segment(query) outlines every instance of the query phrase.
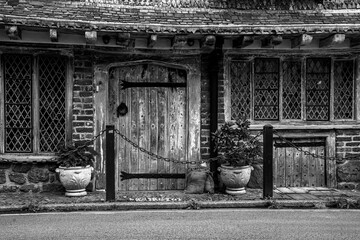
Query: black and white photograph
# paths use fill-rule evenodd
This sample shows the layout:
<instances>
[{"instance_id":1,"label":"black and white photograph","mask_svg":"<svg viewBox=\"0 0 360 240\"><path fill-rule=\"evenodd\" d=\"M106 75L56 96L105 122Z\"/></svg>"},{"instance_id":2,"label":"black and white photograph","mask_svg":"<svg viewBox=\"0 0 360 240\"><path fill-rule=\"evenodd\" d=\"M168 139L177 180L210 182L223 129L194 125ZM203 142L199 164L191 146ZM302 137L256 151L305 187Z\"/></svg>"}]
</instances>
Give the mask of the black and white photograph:
<instances>
[{"instance_id":1,"label":"black and white photograph","mask_svg":"<svg viewBox=\"0 0 360 240\"><path fill-rule=\"evenodd\" d=\"M360 0L0 0L0 239L8 240L77 239L172 239L220 239L319 240L360 239Z\"/></svg>"}]
</instances>

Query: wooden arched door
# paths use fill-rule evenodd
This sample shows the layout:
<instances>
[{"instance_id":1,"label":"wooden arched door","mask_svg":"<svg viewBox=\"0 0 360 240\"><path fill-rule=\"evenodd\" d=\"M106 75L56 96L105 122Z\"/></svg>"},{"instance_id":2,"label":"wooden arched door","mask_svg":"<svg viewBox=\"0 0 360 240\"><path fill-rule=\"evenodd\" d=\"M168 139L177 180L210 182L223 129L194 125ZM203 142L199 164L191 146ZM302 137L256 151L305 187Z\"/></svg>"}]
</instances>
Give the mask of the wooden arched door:
<instances>
[{"instance_id":1,"label":"wooden arched door","mask_svg":"<svg viewBox=\"0 0 360 240\"><path fill-rule=\"evenodd\" d=\"M108 109L109 123L112 125L133 142L146 150L163 157L183 161L187 161L187 111L187 74L185 70L149 62L141 62L119 66L115 66L109 69L108 97L109 103ZM170 173L174 174L185 173L185 165L169 162L151 157L116 134L116 154L118 178L118 190L151 190L184 189L184 178L156 178L157 174ZM123 179L119 176L122 171L135 176L139 174L154 174L150 177Z\"/></svg>"}]
</instances>

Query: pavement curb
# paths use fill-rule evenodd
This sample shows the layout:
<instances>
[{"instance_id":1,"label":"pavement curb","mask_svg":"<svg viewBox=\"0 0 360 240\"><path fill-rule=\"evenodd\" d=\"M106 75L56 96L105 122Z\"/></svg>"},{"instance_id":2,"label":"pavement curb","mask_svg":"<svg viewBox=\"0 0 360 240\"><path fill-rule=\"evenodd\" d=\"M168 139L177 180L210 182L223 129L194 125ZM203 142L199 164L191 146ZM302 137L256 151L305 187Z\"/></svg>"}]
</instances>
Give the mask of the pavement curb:
<instances>
[{"instance_id":1,"label":"pavement curb","mask_svg":"<svg viewBox=\"0 0 360 240\"><path fill-rule=\"evenodd\" d=\"M248 201L219 201L215 202L201 201L175 202L107 202L85 203L56 204L28 205L6 206L0 206L0 214L8 213L45 212L59 212L82 211L121 211L134 210L165 209L205 209L228 208L268 208L272 209L291 208L312 208L310 209L319 208L325 208L332 207L335 203L319 200L310 201L298 200L250 200Z\"/></svg>"}]
</instances>

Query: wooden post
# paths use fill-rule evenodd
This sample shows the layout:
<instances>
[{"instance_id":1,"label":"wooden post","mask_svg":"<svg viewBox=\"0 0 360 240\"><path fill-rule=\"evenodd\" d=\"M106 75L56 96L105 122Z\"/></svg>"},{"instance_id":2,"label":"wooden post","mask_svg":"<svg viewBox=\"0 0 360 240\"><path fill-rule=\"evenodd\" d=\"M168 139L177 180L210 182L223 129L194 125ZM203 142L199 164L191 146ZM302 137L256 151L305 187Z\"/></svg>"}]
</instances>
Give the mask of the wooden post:
<instances>
[{"instance_id":1,"label":"wooden post","mask_svg":"<svg viewBox=\"0 0 360 240\"><path fill-rule=\"evenodd\" d=\"M263 182L263 196L264 200L266 198L273 197L273 127L270 125L265 125L263 129Z\"/></svg>"},{"instance_id":2,"label":"wooden post","mask_svg":"<svg viewBox=\"0 0 360 240\"><path fill-rule=\"evenodd\" d=\"M105 165L106 171L106 201L115 201L115 163L114 136L114 126L112 125L107 125L106 128L106 167Z\"/></svg>"}]
</instances>

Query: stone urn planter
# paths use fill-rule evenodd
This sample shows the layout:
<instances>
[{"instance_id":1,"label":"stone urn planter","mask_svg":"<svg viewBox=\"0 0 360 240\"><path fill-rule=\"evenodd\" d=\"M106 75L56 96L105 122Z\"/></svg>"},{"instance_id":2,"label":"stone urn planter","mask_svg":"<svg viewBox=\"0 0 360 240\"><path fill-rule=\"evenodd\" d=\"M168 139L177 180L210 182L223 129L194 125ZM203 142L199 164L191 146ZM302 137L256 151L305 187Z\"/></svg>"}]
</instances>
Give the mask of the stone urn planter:
<instances>
[{"instance_id":1,"label":"stone urn planter","mask_svg":"<svg viewBox=\"0 0 360 240\"><path fill-rule=\"evenodd\" d=\"M245 188L249 181L253 167L252 166L253 162L258 162L262 155L261 143L258 138L261 132L256 135L252 135L250 129L250 121L244 117L243 119L239 119L235 121L229 121L224 123L216 132L212 134L215 144L215 151L217 151L218 156L214 158L222 165L218 169L220 172L220 181L226 188L225 192L234 195L247 193L246 192Z\"/></svg>"},{"instance_id":2,"label":"stone urn planter","mask_svg":"<svg viewBox=\"0 0 360 240\"><path fill-rule=\"evenodd\" d=\"M59 146L58 159L57 163L59 167L55 170L59 175L60 181L66 190L65 196L74 197L84 196L87 195L86 189L87 185L89 185L94 168L92 166L94 165L95 155L99 154L91 148L86 145L76 146L75 143L68 142L63 145Z\"/></svg>"},{"instance_id":3,"label":"stone urn planter","mask_svg":"<svg viewBox=\"0 0 360 240\"><path fill-rule=\"evenodd\" d=\"M82 167L61 167L60 165L60 167L56 169L56 172L60 174L59 175L60 181L65 188L66 190L65 196L72 197L76 197L83 196L87 195L86 188L88 184L89 184L91 179L91 175L94 169L90 166Z\"/></svg>"},{"instance_id":4,"label":"stone urn planter","mask_svg":"<svg viewBox=\"0 0 360 240\"><path fill-rule=\"evenodd\" d=\"M245 194L246 192L245 188L250 180L251 172L253 168L249 165L245 166L236 167L228 165L222 164L218 169L222 183L224 184L226 188L225 192L232 195L236 195Z\"/></svg>"}]
</instances>

